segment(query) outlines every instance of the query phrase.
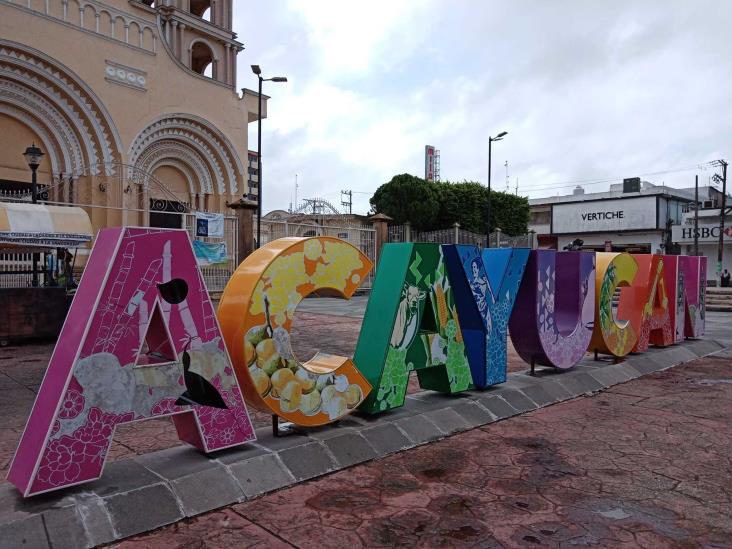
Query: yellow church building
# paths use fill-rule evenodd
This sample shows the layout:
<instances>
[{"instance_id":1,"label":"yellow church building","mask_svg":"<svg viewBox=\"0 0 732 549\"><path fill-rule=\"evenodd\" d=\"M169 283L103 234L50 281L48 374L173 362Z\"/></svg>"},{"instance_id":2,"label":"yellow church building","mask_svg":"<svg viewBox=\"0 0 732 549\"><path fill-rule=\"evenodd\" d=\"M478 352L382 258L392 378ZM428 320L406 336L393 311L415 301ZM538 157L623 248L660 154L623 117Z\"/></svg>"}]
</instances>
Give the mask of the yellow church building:
<instances>
[{"instance_id":1,"label":"yellow church building","mask_svg":"<svg viewBox=\"0 0 732 549\"><path fill-rule=\"evenodd\" d=\"M195 212L225 213L228 228L237 229L234 211L226 205L245 197L255 201L259 189L253 184L251 156L248 152L248 124L257 120L258 92L236 89L236 60L243 47L232 30L233 0L0 0L0 200L25 200L30 194L31 173L22 152L33 143L44 152L37 174L42 201L48 204L74 204L82 207L89 213L94 231L107 226L124 225L189 228L195 225ZM238 237L226 232L234 249ZM263 118L267 98L263 95Z\"/></svg>"}]
</instances>

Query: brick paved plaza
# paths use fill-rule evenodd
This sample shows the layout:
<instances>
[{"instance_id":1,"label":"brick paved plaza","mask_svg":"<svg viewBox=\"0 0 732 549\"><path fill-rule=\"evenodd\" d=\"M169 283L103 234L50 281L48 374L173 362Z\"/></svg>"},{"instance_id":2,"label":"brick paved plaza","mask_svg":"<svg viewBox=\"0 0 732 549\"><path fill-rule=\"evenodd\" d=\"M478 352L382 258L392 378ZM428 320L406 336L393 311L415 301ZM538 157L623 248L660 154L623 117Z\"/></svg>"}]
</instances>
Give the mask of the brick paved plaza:
<instances>
[{"instance_id":1,"label":"brick paved plaza","mask_svg":"<svg viewBox=\"0 0 732 549\"><path fill-rule=\"evenodd\" d=\"M362 546L483 547L547 547L596 545L610 547L728 547L732 536L732 353L728 352L610 388L595 396L580 398L453 436L449 438L192 519L122 542L119 547L127 549L174 547L358 547Z\"/></svg>"},{"instance_id":2,"label":"brick paved plaza","mask_svg":"<svg viewBox=\"0 0 732 549\"><path fill-rule=\"evenodd\" d=\"M236 451L214 454L211 460L180 443L168 418L118 427L107 468L101 481L65 493L18 502L14 488L6 484L0 492L1 519L0 547L69 547L107 542L167 524L171 525L118 542L121 547L180 547L505 546L557 546L726 547L732 537L732 338L728 314L708 313L706 342L691 343L632 357L618 365L587 360L567 374L552 373L532 379L526 366L509 347L509 383L485 392L468 392L467 400L421 391L413 375L405 408L372 420L357 413L338 425L273 440L268 415L249 409L258 428L258 442ZM0 349L0 402L6 415L0 436L0 466L6 471L52 350L52 344L33 344ZM328 341L328 351L351 355L355 346L366 300L360 296L351 301L312 299L301 304L293 331L293 345L301 358L318 351L317 343ZM232 482L243 487L243 496L232 489ZM128 508L137 497L139 510Z\"/></svg>"}]
</instances>

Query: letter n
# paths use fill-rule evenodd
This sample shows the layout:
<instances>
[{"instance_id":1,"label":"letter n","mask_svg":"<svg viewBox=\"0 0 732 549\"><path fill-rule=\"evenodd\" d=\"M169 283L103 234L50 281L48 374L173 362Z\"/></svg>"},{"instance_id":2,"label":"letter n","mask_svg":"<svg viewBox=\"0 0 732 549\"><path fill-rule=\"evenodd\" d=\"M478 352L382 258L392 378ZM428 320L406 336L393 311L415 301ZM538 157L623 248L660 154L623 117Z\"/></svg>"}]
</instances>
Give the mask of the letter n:
<instances>
[{"instance_id":1,"label":"letter n","mask_svg":"<svg viewBox=\"0 0 732 549\"><path fill-rule=\"evenodd\" d=\"M100 231L65 322L7 477L26 497L99 479L116 425L171 414L180 438L206 452L237 445L256 438L202 277L198 269L189 238L184 230L171 230L111 228Z\"/></svg>"},{"instance_id":2,"label":"letter n","mask_svg":"<svg viewBox=\"0 0 732 549\"><path fill-rule=\"evenodd\" d=\"M440 244L387 244L383 248L354 356L354 362L374 388L372 392L360 407L363 412L374 414L403 405L410 373L416 369L420 387L450 393L462 391L470 388L472 380L452 290Z\"/></svg>"},{"instance_id":3,"label":"letter n","mask_svg":"<svg viewBox=\"0 0 732 549\"><path fill-rule=\"evenodd\" d=\"M562 369L572 368L582 359L589 345L593 330L595 294L595 252L559 252L548 250L536 250L531 252L509 324L509 330L515 350L526 363L550 366Z\"/></svg>"},{"instance_id":4,"label":"letter n","mask_svg":"<svg viewBox=\"0 0 732 549\"><path fill-rule=\"evenodd\" d=\"M669 307L669 302L664 275L664 256L645 254L632 254L638 265L638 270L634 281L631 286L622 288L618 308L618 317L629 319L634 330L639 336L631 352L645 352L651 343L658 346L667 346L674 343L674 336Z\"/></svg>"},{"instance_id":5,"label":"letter n","mask_svg":"<svg viewBox=\"0 0 732 549\"><path fill-rule=\"evenodd\" d=\"M524 272L530 250L523 248L506 248L479 250L476 246L458 245L445 245L444 249L448 267L455 291L455 297L467 347L473 381L476 387L483 388L507 381L507 331L509 319Z\"/></svg>"}]
</instances>

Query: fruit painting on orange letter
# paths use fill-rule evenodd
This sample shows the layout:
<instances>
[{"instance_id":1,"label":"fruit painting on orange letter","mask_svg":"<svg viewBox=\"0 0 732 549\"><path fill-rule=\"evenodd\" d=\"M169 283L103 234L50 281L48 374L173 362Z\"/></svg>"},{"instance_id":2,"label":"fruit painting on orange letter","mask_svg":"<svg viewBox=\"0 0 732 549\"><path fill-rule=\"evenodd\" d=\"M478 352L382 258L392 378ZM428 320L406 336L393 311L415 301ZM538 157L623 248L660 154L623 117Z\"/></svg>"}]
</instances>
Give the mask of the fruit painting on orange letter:
<instances>
[{"instance_id":1,"label":"fruit painting on orange letter","mask_svg":"<svg viewBox=\"0 0 732 549\"><path fill-rule=\"evenodd\" d=\"M297 306L307 296L317 290L325 290L344 298L350 298L372 268L372 262L357 248L345 241L330 237L278 239L257 250L241 263L225 288L217 313L246 401L251 405L279 416L297 425L316 426L333 422L355 409L371 391L371 386L349 358L320 352L304 363L299 362L291 347L290 331Z\"/></svg>"}]
</instances>

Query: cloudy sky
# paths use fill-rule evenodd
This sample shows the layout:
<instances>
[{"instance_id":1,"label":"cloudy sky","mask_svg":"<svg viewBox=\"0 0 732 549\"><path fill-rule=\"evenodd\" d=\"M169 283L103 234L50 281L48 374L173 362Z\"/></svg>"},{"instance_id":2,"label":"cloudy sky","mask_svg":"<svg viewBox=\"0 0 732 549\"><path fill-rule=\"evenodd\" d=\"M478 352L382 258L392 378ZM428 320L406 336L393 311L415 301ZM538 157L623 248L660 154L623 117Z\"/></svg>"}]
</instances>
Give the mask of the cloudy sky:
<instances>
[{"instance_id":1,"label":"cloudy sky","mask_svg":"<svg viewBox=\"0 0 732 549\"><path fill-rule=\"evenodd\" d=\"M568 193L580 181L588 192L607 190L608 180L643 175L644 179L677 187L692 185L695 173L706 183L714 170L694 166L719 158L732 159L732 32L732 1L675 0L615 1L471 0L274 0L260 2L236 0L235 28L246 49L238 56L239 87L257 88L249 64L260 64L266 77L287 75L288 84L266 83L264 93L272 97L263 131L265 210L288 207L294 198L296 173L299 183L298 198L323 197L339 206L341 189L354 190L354 213L366 213L372 191L398 173L424 174L424 145L440 148L442 180L487 180L487 137L506 129L506 139L494 144L492 184L498 191L506 188L505 160L509 163L510 189L533 198ZM250 148L256 148L256 123L250 126Z\"/></svg>"}]
</instances>

